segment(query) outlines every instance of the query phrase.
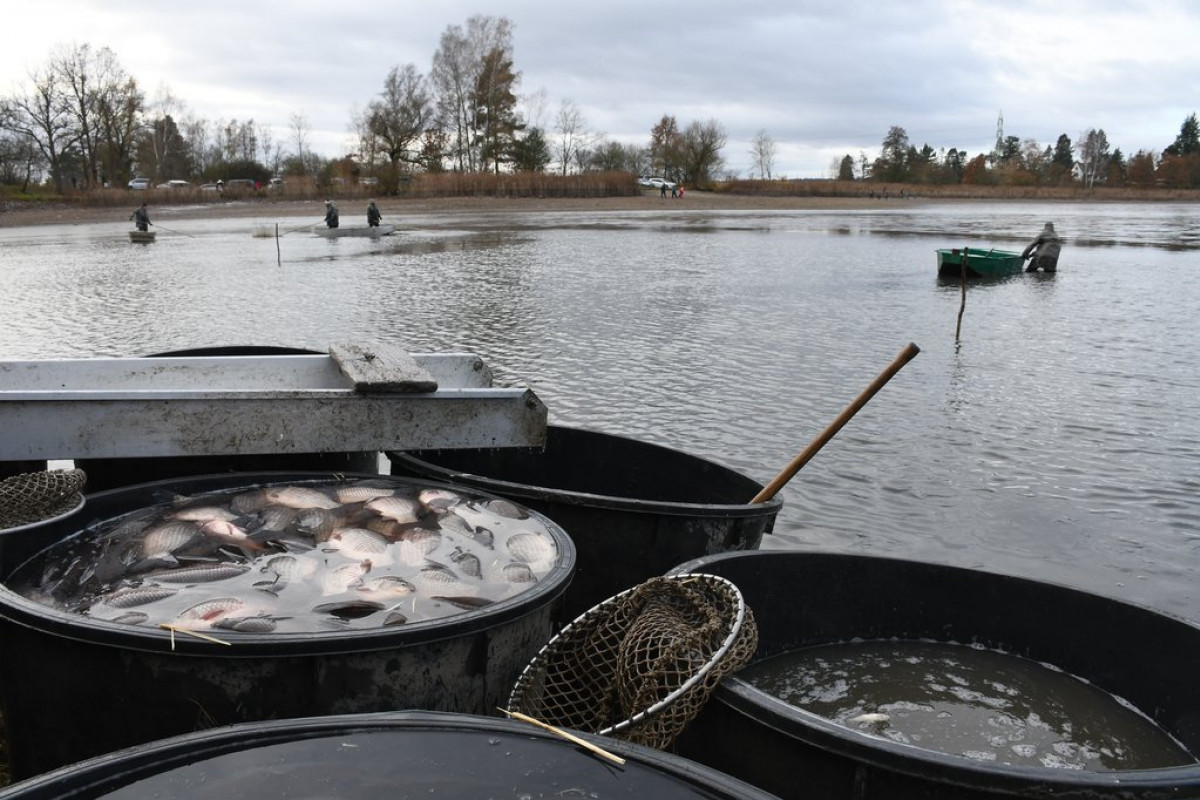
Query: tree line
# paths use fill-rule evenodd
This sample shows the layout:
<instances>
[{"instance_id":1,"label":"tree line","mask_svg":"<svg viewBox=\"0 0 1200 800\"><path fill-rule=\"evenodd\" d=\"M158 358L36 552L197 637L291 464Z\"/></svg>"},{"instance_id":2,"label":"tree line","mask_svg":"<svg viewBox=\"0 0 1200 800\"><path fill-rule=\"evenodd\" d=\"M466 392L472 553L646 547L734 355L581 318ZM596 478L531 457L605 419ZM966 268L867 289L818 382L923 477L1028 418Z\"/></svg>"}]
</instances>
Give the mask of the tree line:
<instances>
[{"instance_id":1,"label":"tree line","mask_svg":"<svg viewBox=\"0 0 1200 800\"><path fill-rule=\"evenodd\" d=\"M1053 146L1042 147L1037 141L1010 135L998 137L994 150L971 157L954 147L936 151L928 144L915 148L903 127L892 126L883 140L879 156L872 160L862 153L857 160L847 153L835 166L838 180L867 180L906 184L962 184L1018 186L1060 186L1069 185L1183 189L1200 188L1200 125L1194 112L1184 120L1174 141L1157 154L1144 148L1127 158L1120 148L1111 149L1104 129L1089 129L1074 142L1065 133L1060 135Z\"/></svg>"},{"instance_id":2,"label":"tree line","mask_svg":"<svg viewBox=\"0 0 1200 800\"><path fill-rule=\"evenodd\" d=\"M160 183L170 180L209 181L249 178L264 183L273 175L310 177L318 186L371 175L393 192L415 174L446 172L578 172L620 170L640 175L654 172L699 185L717 178L725 167L720 154L727 140L723 127L715 119L680 125L672 115L663 115L644 146L621 144L591 130L575 102L565 98L549 120L543 90L523 98L517 94L522 75L514 66L511 20L475 14L462 25L449 25L442 35L427 74L411 63L393 67L364 109L351 113L349 153L329 159L311 150L312 127L301 109L292 114L286 136L253 120L208 121L188 114L185 104L165 90L151 99L110 49L87 45L60 46L14 95L0 98L0 183L51 185L59 191L123 185L135 175Z\"/></svg>"},{"instance_id":3,"label":"tree line","mask_svg":"<svg viewBox=\"0 0 1200 800\"><path fill-rule=\"evenodd\" d=\"M292 114L285 134L253 120L204 120L189 114L185 104L165 89L150 98L109 48L61 45L15 94L0 98L0 184L51 185L59 191L123 185L135 175L160 183L170 180L211 181L247 178L266 184L271 176L302 176L320 186L368 175L379 180L383 191L397 191L416 174L448 172L474 173L623 171L638 175L654 174L697 187L735 177L722 156L728 136L717 119L681 122L668 113L652 124L645 144L621 144L590 128L580 108L568 97L549 113L544 90L518 95L522 74L515 67L511 20L475 14L462 25L449 25L442 34L427 74L411 63L393 66L365 108L350 113L348 153L332 159L313 152L311 126L302 109ZM1064 133L1052 147L1013 136L999 137L992 152L973 156L957 148L916 147L901 126L889 128L877 157L846 155L832 164L828 176L844 180L918 184L1167 186L1173 188L1200 188L1200 128L1194 113L1184 121L1178 137L1159 154L1141 149L1130 157L1110 147L1103 129L1089 130L1074 142ZM755 135L749 152L751 178L773 179L777 144L764 128Z\"/></svg>"}]
</instances>

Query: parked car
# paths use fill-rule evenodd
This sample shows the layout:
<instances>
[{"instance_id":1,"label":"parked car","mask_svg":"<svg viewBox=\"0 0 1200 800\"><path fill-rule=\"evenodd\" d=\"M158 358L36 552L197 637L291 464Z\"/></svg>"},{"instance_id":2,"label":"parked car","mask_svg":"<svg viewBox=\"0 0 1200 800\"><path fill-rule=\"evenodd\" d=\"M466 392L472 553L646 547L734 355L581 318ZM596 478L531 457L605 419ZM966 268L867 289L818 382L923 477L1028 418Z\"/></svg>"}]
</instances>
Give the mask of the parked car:
<instances>
[{"instance_id":1,"label":"parked car","mask_svg":"<svg viewBox=\"0 0 1200 800\"><path fill-rule=\"evenodd\" d=\"M159 184L157 188L164 189L179 189L188 188L190 185L188 181L176 179L178 180L170 180L164 183Z\"/></svg>"},{"instance_id":2,"label":"parked car","mask_svg":"<svg viewBox=\"0 0 1200 800\"><path fill-rule=\"evenodd\" d=\"M231 179L226 182L227 188L232 189L256 189L256 182L252 179Z\"/></svg>"},{"instance_id":3,"label":"parked car","mask_svg":"<svg viewBox=\"0 0 1200 800\"><path fill-rule=\"evenodd\" d=\"M128 188L132 190L148 190L151 186L151 182L149 178L139 177L131 180L128 184Z\"/></svg>"},{"instance_id":4,"label":"parked car","mask_svg":"<svg viewBox=\"0 0 1200 800\"><path fill-rule=\"evenodd\" d=\"M374 186L379 185L380 181L377 177L368 176L366 177L360 177L358 181L360 185L367 186Z\"/></svg>"},{"instance_id":5,"label":"parked car","mask_svg":"<svg viewBox=\"0 0 1200 800\"><path fill-rule=\"evenodd\" d=\"M199 187L201 191L206 192L217 192L221 191L222 187L219 183L205 183Z\"/></svg>"},{"instance_id":6,"label":"parked car","mask_svg":"<svg viewBox=\"0 0 1200 800\"><path fill-rule=\"evenodd\" d=\"M660 189L665 186L668 189L674 189L677 184L664 178L656 176L642 176L638 178L638 185L644 188Z\"/></svg>"}]
</instances>

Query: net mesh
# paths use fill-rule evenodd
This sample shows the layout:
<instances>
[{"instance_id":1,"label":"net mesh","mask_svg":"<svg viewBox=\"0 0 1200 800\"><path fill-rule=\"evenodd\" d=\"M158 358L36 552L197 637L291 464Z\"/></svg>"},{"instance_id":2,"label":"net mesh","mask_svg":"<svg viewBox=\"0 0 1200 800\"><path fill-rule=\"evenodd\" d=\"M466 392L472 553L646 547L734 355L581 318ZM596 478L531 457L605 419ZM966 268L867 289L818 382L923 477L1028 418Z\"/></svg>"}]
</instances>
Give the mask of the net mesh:
<instances>
[{"instance_id":1,"label":"net mesh","mask_svg":"<svg viewBox=\"0 0 1200 800\"><path fill-rule=\"evenodd\" d=\"M0 530L38 522L66 513L78 505L82 499L81 492L86 482L86 475L82 469L67 469L19 474L0 480Z\"/></svg>"},{"instance_id":2,"label":"net mesh","mask_svg":"<svg viewBox=\"0 0 1200 800\"><path fill-rule=\"evenodd\" d=\"M552 725L603 735L665 750L703 706L722 678L747 663L756 649L758 636L753 616L735 585L718 576L691 574L650 579L595 606L568 625L537 654L518 679L510 696L508 710L530 716Z\"/></svg>"}]
</instances>

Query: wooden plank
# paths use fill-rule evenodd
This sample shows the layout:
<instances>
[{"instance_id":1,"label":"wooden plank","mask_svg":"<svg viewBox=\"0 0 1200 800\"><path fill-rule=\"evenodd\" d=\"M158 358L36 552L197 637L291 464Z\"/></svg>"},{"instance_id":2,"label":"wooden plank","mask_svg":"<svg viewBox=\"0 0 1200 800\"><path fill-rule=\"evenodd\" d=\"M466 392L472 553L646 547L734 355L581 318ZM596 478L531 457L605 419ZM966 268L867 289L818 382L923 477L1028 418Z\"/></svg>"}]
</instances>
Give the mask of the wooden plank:
<instances>
[{"instance_id":1,"label":"wooden plank","mask_svg":"<svg viewBox=\"0 0 1200 800\"><path fill-rule=\"evenodd\" d=\"M417 364L411 355L397 347L380 343L364 346L349 343L332 345L329 352L331 357L345 375L352 380L356 391L364 393L426 393L438 391L438 383L429 372Z\"/></svg>"}]
</instances>

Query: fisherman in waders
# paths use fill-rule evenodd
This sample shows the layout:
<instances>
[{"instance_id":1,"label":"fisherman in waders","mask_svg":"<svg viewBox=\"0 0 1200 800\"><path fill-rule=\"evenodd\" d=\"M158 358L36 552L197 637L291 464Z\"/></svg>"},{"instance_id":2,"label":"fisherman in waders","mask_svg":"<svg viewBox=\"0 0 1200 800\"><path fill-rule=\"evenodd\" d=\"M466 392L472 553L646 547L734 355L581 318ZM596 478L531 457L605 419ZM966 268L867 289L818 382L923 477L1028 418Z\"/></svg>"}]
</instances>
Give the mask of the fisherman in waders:
<instances>
[{"instance_id":1,"label":"fisherman in waders","mask_svg":"<svg viewBox=\"0 0 1200 800\"><path fill-rule=\"evenodd\" d=\"M1061 250L1061 240L1054 228L1053 223L1047 222L1044 228L1037 238L1022 252L1022 259L1031 259L1025 272L1034 272L1041 268L1047 273L1052 273L1056 272L1058 258Z\"/></svg>"},{"instance_id":2,"label":"fisherman in waders","mask_svg":"<svg viewBox=\"0 0 1200 800\"><path fill-rule=\"evenodd\" d=\"M328 228L338 228L339 224L339 214L337 208L330 200L325 200L326 211L324 220Z\"/></svg>"},{"instance_id":3,"label":"fisherman in waders","mask_svg":"<svg viewBox=\"0 0 1200 800\"><path fill-rule=\"evenodd\" d=\"M367 222L369 227L378 227L381 220L381 214L375 202L372 198L369 202L367 209Z\"/></svg>"},{"instance_id":4,"label":"fisherman in waders","mask_svg":"<svg viewBox=\"0 0 1200 800\"><path fill-rule=\"evenodd\" d=\"M135 221L136 230L144 232L148 231L148 227L151 223L148 215L147 204L143 202L131 215L130 219Z\"/></svg>"}]
</instances>

